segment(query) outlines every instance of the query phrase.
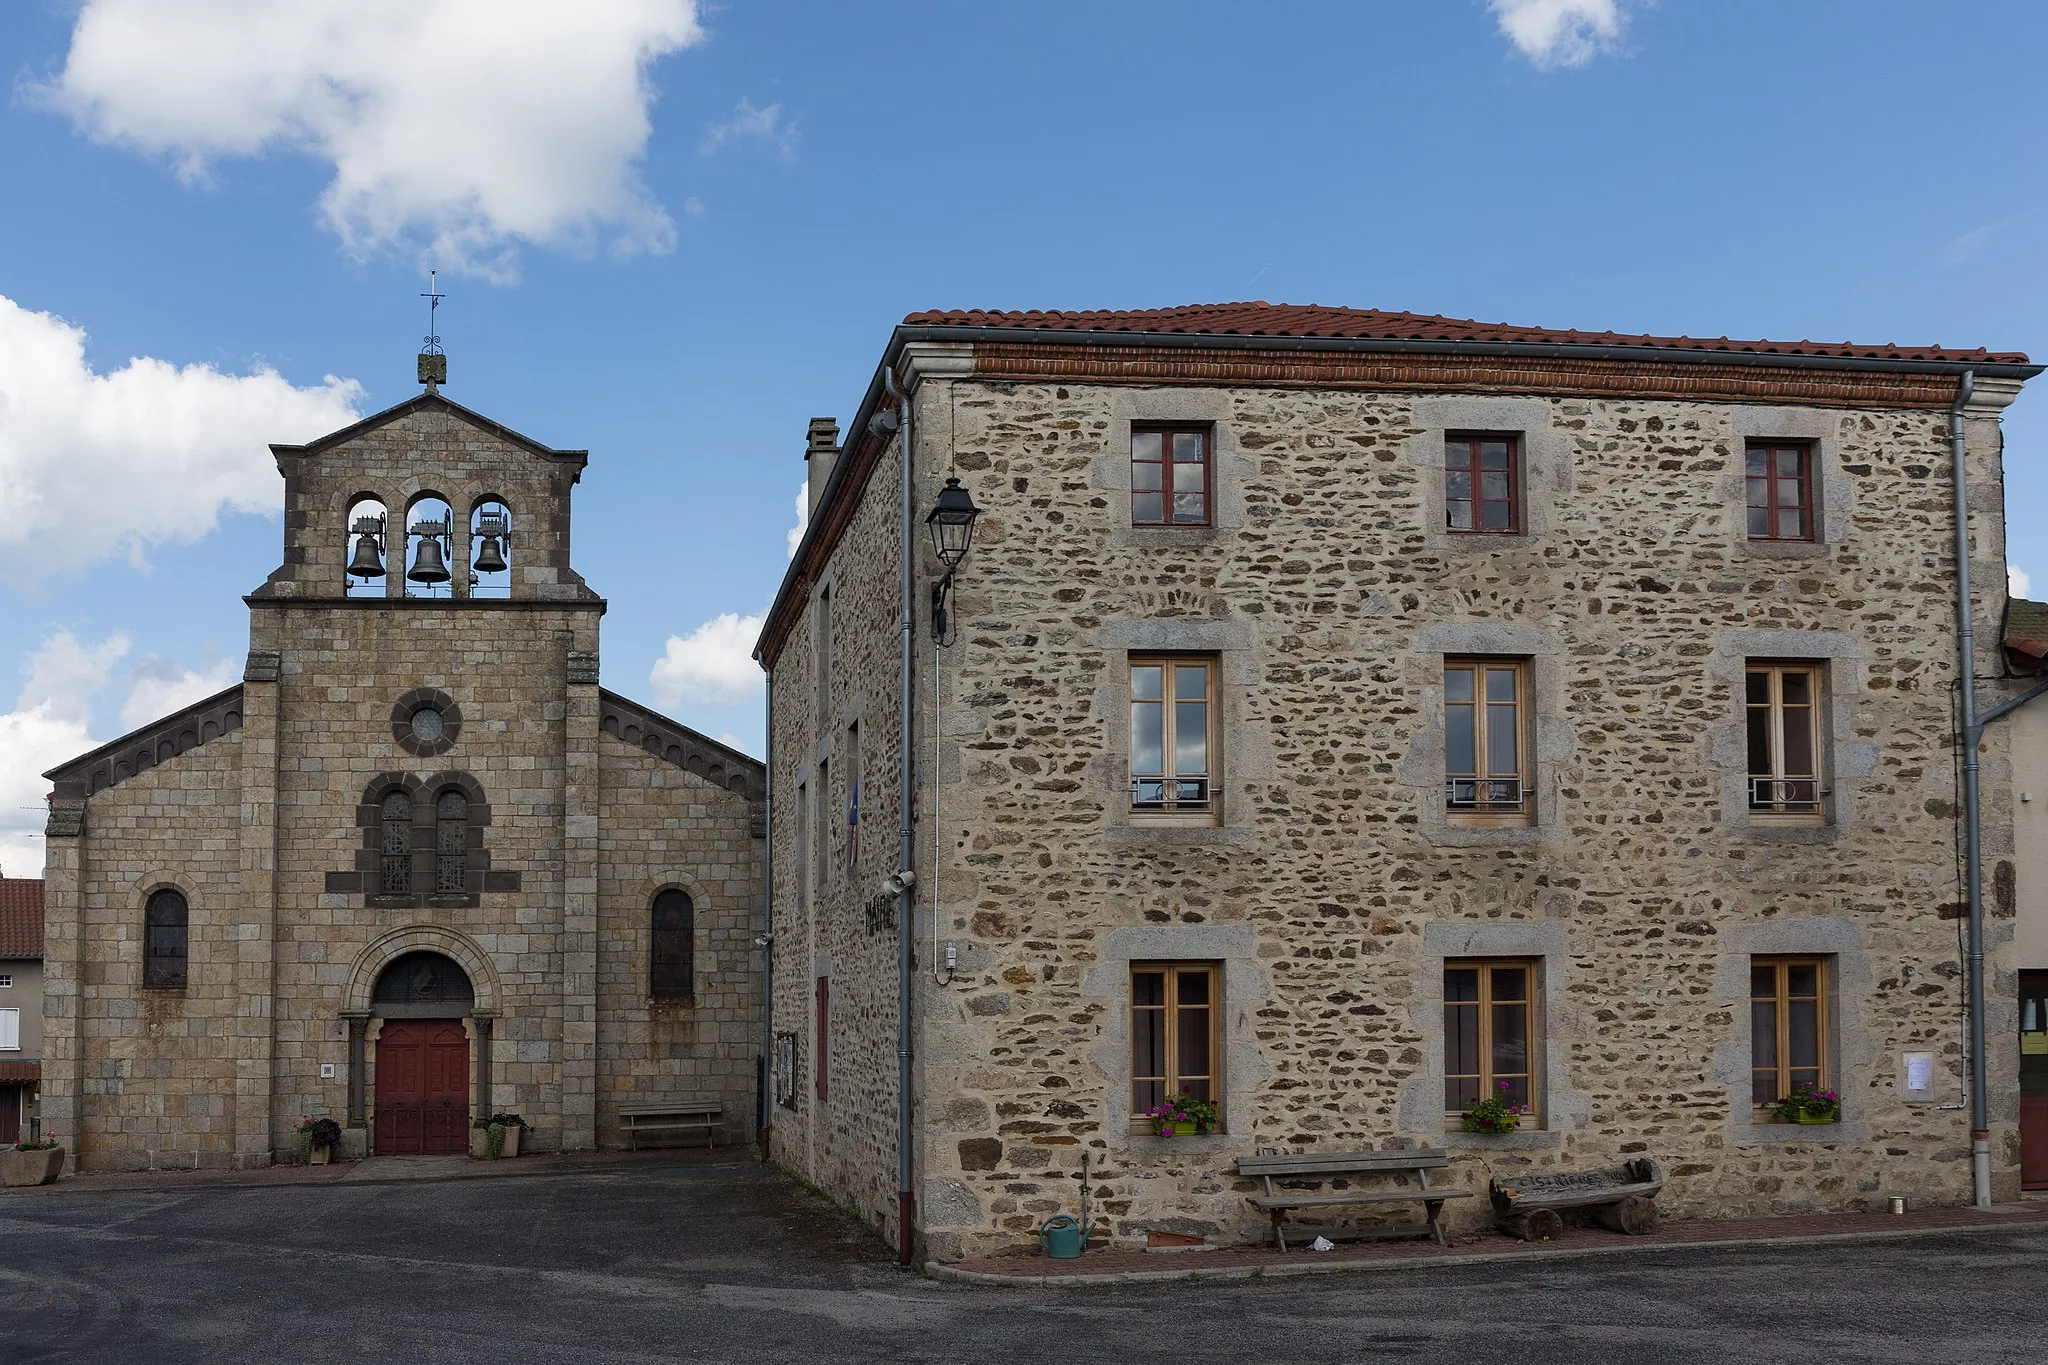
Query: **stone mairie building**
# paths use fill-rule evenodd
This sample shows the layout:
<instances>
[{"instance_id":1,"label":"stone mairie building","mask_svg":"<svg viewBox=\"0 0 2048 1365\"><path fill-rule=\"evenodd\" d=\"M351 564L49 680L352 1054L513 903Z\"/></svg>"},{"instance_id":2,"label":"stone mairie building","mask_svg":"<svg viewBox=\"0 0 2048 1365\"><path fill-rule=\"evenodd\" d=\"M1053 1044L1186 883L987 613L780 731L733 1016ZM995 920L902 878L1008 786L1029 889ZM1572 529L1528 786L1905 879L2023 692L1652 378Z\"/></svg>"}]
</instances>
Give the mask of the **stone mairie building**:
<instances>
[{"instance_id":1,"label":"stone mairie building","mask_svg":"<svg viewBox=\"0 0 2048 1365\"><path fill-rule=\"evenodd\" d=\"M431 384L422 395L307 445L272 447L284 481L284 564L250 596L250 651L242 683L54 770L47 849L47 1040L43 1064L44 1129L70 1146L81 1169L262 1165L293 1149L302 1116L335 1118L349 1153L463 1151L489 1114L518 1111L541 1150L616 1144L621 1104L722 1102L729 1138L752 1134L761 1040L762 769L757 762L598 686L599 623L606 605L571 567L571 493L585 470L586 452L551 449L447 400Z\"/></svg>"},{"instance_id":2,"label":"stone mairie building","mask_svg":"<svg viewBox=\"0 0 2048 1365\"><path fill-rule=\"evenodd\" d=\"M842 446L832 423L813 422L811 523L768 619L776 1157L897 1237L906 1206L917 1252L939 1260L1027 1247L1049 1213L1077 1213L1085 1161L1100 1235L1128 1248L1163 1230L1229 1244L1269 1235L1232 1163L1253 1153L1448 1146L1451 1185L1484 1193L1489 1175L1659 1157L1669 1214L1719 1216L1969 1201L1971 1133L1963 1093L1951 687L1957 675L1949 421L1966 370L1975 378L1965 415L1980 674L1993 677L2004 592L2000 412L2038 368L2009 353L1561 333L1364 311L1243 304L1135 313L921 313L895 330ZM2019 1191L2010 894L1989 896L1993 1182L2000 1199ZM898 927L887 892L906 798L914 816L909 1201L898 1199ZM954 643L936 649L925 619L939 564L920 525L952 475L982 511L950 600ZM1217 1106L1215 1132L1161 1138L1143 1112L1183 1088ZM2011 805L1986 798L1986 888L2011 887ZM1803 1084L1841 1094L1838 1124L1773 1123L1775 1102ZM908 793L899 779L902 612L915 611ZM1527 1110L1513 1133L1464 1132L1463 1114L1493 1093ZM2001 789L2007 739L1994 728L1983 749L1987 792Z\"/></svg>"}]
</instances>

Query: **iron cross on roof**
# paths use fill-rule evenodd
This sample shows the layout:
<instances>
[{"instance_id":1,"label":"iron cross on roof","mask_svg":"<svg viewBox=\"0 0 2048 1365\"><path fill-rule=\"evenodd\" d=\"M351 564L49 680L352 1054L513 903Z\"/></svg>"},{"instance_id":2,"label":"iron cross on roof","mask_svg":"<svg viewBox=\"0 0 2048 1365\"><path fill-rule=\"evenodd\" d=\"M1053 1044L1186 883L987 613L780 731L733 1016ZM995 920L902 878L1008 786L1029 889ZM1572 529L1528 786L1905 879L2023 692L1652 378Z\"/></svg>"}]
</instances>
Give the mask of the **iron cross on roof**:
<instances>
[{"instance_id":1,"label":"iron cross on roof","mask_svg":"<svg viewBox=\"0 0 2048 1365\"><path fill-rule=\"evenodd\" d=\"M438 386L447 380L447 358L441 347L436 328L436 316L439 302L446 296L437 289L437 271L430 270L430 290L420 295L430 300L429 327L424 346L417 359L417 378L429 394L437 392Z\"/></svg>"}]
</instances>

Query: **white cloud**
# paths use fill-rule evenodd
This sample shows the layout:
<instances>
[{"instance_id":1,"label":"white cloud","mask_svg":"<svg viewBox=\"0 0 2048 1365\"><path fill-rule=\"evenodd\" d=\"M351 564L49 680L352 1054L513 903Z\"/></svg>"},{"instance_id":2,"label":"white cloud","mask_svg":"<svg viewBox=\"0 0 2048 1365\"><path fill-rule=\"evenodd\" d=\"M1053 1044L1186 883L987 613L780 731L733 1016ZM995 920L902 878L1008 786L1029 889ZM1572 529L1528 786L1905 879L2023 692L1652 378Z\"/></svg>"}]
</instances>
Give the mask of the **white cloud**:
<instances>
[{"instance_id":1,"label":"white cloud","mask_svg":"<svg viewBox=\"0 0 2048 1365\"><path fill-rule=\"evenodd\" d=\"M234 660L219 659L198 670L186 668L172 660L151 656L137 661L131 671L131 690L120 714L120 724L124 732L139 728L228 687L238 681L240 670Z\"/></svg>"},{"instance_id":2,"label":"white cloud","mask_svg":"<svg viewBox=\"0 0 2048 1365\"><path fill-rule=\"evenodd\" d=\"M1941 254L1939 262L1944 269L1953 270L1961 268L1980 252L1997 233L2014 222L2014 217L1982 225L1959 235L1950 242Z\"/></svg>"},{"instance_id":3,"label":"white cloud","mask_svg":"<svg viewBox=\"0 0 2048 1365\"><path fill-rule=\"evenodd\" d=\"M402 245L419 246L434 264L503 280L513 276L515 242L662 252L673 243L674 226L636 170L650 134L651 64L704 39L694 0L606 0L602 5L520 0L84 0L61 74L26 92L98 140L169 158L187 180L205 178L209 161L286 149L329 163L334 176L319 200L325 223L358 255Z\"/></svg>"},{"instance_id":4,"label":"white cloud","mask_svg":"<svg viewBox=\"0 0 2048 1365\"><path fill-rule=\"evenodd\" d=\"M0 869L10 876L37 876L44 862L42 834L46 818L49 783L40 774L108 741L91 733L90 715L95 697L111 687L128 689L118 717L122 732L137 729L234 683L238 672L232 661L216 660L196 670L156 656L147 656L116 672L131 647L126 636L115 635L92 644L82 643L69 631L59 630L45 637L21 667L26 677L12 712L0 714Z\"/></svg>"},{"instance_id":5,"label":"white cloud","mask_svg":"<svg viewBox=\"0 0 2048 1365\"><path fill-rule=\"evenodd\" d=\"M793 558L808 528L810 497L809 483L807 478L797 489L795 500L796 523L786 532L787 557Z\"/></svg>"},{"instance_id":6,"label":"white cloud","mask_svg":"<svg viewBox=\"0 0 2048 1365\"><path fill-rule=\"evenodd\" d=\"M708 156L731 144L752 143L773 149L785 158L793 157L798 131L795 120L784 122L779 102L757 109L749 100L741 98L731 119L708 127L700 148Z\"/></svg>"},{"instance_id":7,"label":"white cloud","mask_svg":"<svg viewBox=\"0 0 2048 1365\"><path fill-rule=\"evenodd\" d=\"M2008 596L2031 600L2031 578L2029 573L2018 566L2007 565L2008 583Z\"/></svg>"},{"instance_id":8,"label":"white cloud","mask_svg":"<svg viewBox=\"0 0 2048 1365\"><path fill-rule=\"evenodd\" d=\"M204 365L179 366L145 356L103 375L85 361L85 331L52 314L31 312L0 296L0 508L0 580L23 585L124 552L137 559L151 543L195 540L213 529L223 509L273 514L280 509L282 486L266 443L305 441L355 421L362 390L354 381L328 376L320 386L297 388L269 368L238 377Z\"/></svg>"},{"instance_id":9,"label":"white cloud","mask_svg":"<svg viewBox=\"0 0 2048 1365\"><path fill-rule=\"evenodd\" d=\"M648 678L662 709L673 711L688 705L708 707L744 705L764 695L764 674L752 657L752 649L765 622L765 614L740 615L727 612L697 627L688 637L670 636L663 657L655 662Z\"/></svg>"},{"instance_id":10,"label":"white cloud","mask_svg":"<svg viewBox=\"0 0 2048 1365\"><path fill-rule=\"evenodd\" d=\"M129 648L127 639L118 636L87 646L65 631L47 637L23 667L28 676L12 712L0 715L0 870L11 876L40 876L43 864L42 832L46 818L49 785L40 773L97 746L88 729L90 696L107 685L113 668Z\"/></svg>"},{"instance_id":11,"label":"white cloud","mask_svg":"<svg viewBox=\"0 0 2048 1365\"><path fill-rule=\"evenodd\" d=\"M1620 0L1489 0L1502 34L1539 69L1583 67L1601 54L1615 50L1624 26Z\"/></svg>"}]
</instances>

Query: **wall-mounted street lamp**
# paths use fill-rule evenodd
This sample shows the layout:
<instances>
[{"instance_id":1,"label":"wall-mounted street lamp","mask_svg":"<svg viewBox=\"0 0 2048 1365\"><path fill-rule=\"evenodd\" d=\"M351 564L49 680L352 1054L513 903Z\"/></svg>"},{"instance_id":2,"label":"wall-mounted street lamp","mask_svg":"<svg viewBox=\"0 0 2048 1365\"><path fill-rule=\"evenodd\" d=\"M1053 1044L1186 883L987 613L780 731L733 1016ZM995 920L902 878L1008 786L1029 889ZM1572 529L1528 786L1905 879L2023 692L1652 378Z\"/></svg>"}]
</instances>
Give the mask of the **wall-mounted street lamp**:
<instances>
[{"instance_id":1,"label":"wall-mounted street lamp","mask_svg":"<svg viewBox=\"0 0 2048 1365\"><path fill-rule=\"evenodd\" d=\"M941 646L950 645L954 639L949 614L950 595L956 570L969 551L975 522L980 514L969 493L956 478L949 476L926 520L936 552L945 569L943 577L931 587L932 634L934 641Z\"/></svg>"}]
</instances>

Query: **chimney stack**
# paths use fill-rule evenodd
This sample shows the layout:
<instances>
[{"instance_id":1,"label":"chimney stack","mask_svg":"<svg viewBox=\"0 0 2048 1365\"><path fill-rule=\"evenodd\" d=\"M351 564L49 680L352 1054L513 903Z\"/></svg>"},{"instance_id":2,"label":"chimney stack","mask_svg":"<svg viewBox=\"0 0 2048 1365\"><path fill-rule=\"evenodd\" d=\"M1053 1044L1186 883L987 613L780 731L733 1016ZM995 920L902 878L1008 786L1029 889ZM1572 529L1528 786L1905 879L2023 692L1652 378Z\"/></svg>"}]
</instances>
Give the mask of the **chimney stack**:
<instances>
[{"instance_id":1,"label":"chimney stack","mask_svg":"<svg viewBox=\"0 0 2048 1365\"><path fill-rule=\"evenodd\" d=\"M810 516L815 514L840 454L838 425L836 419L828 417L810 418L807 434L806 462L809 496L808 509Z\"/></svg>"}]
</instances>

